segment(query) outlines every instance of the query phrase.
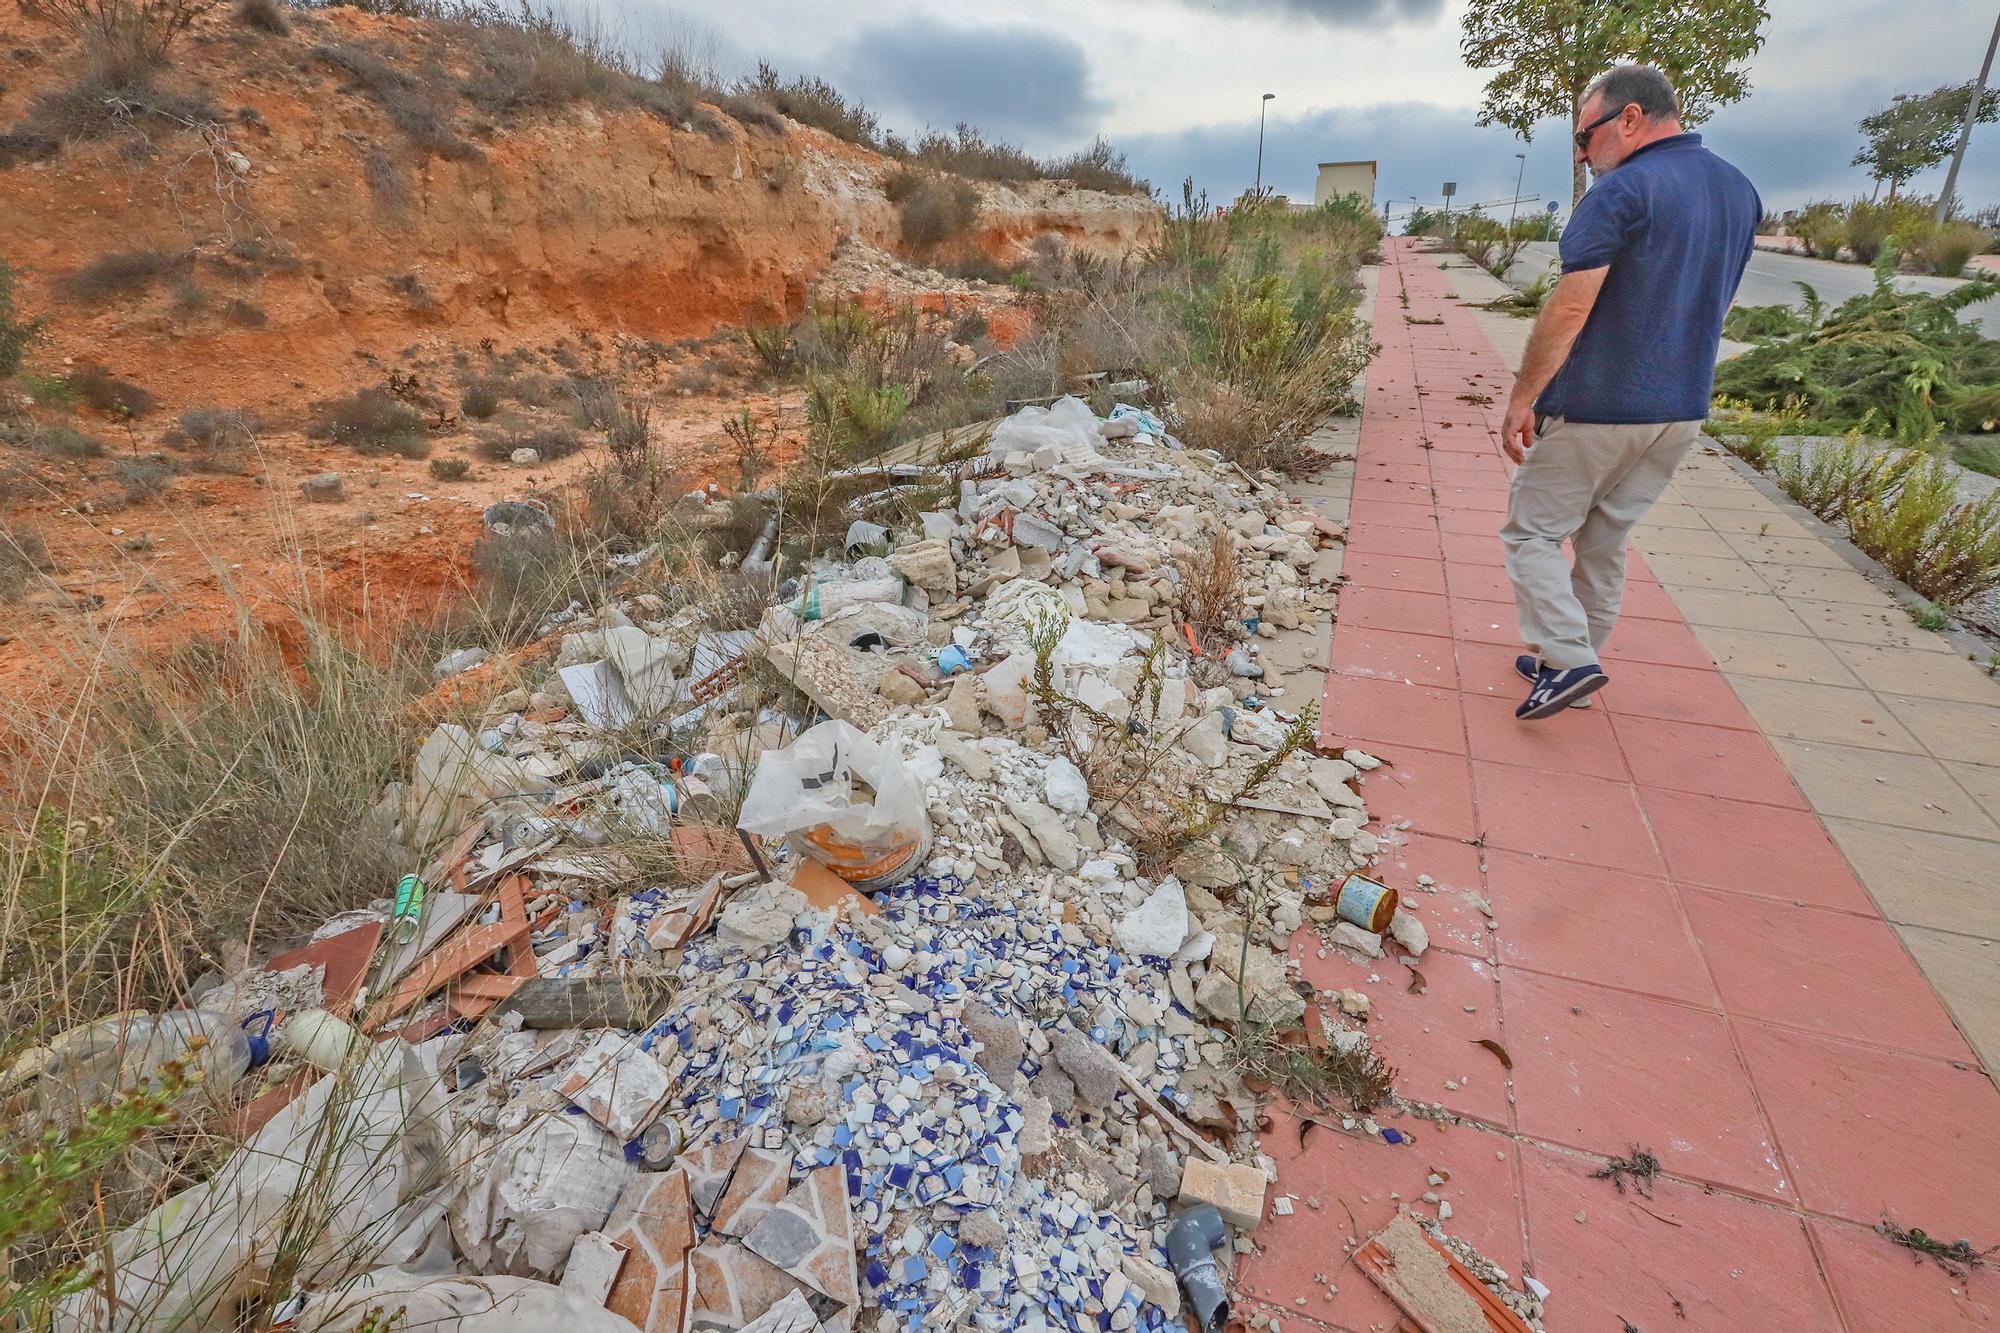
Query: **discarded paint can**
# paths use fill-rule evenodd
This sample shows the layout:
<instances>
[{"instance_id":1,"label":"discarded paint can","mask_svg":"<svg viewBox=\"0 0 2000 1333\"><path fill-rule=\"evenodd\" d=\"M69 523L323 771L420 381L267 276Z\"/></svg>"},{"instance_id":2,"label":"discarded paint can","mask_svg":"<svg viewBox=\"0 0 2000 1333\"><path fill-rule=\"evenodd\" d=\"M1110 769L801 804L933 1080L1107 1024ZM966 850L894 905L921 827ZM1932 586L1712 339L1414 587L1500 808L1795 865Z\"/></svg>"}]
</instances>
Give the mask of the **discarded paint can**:
<instances>
[{"instance_id":1,"label":"discarded paint can","mask_svg":"<svg viewBox=\"0 0 2000 1333\"><path fill-rule=\"evenodd\" d=\"M671 1118L662 1116L647 1127L634 1142L638 1160L644 1169L652 1171L663 1171L672 1165L684 1148L684 1133L680 1125Z\"/></svg>"},{"instance_id":2,"label":"discarded paint can","mask_svg":"<svg viewBox=\"0 0 2000 1333\"><path fill-rule=\"evenodd\" d=\"M426 889L420 877L413 873L402 876L396 887L391 918L393 939L407 941L416 937L420 927Z\"/></svg>"},{"instance_id":3,"label":"discarded paint can","mask_svg":"<svg viewBox=\"0 0 2000 1333\"><path fill-rule=\"evenodd\" d=\"M1356 874L1351 874L1343 881L1336 900L1336 910L1339 917L1364 929L1378 934L1385 931L1398 906L1399 896L1396 890Z\"/></svg>"}]
</instances>

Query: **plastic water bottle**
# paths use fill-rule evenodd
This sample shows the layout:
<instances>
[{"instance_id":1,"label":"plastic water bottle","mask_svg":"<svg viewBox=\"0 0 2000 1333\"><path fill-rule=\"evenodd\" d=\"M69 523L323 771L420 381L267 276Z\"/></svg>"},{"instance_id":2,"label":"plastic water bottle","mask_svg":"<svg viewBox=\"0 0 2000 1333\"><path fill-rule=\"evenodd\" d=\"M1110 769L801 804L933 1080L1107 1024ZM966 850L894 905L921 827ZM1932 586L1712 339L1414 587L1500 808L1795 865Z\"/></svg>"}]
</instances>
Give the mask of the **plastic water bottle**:
<instances>
[{"instance_id":1,"label":"plastic water bottle","mask_svg":"<svg viewBox=\"0 0 2000 1333\"><path fill-rule=\"evenodd\" d=\"M204 1086L220 1091L235 1085L251 1067L269 1058L268 1041L245 1031L224 1014L198 1009L180 1009L157 1015L140 1012L100 1020L65 1033L50 1044L50 1057L39 1084L43 1106L93 1103L146 1083L157 1086L161 1069L172 1061L183 1061L191 1074L198 1072Z\"/></svg>"}]
</instances>

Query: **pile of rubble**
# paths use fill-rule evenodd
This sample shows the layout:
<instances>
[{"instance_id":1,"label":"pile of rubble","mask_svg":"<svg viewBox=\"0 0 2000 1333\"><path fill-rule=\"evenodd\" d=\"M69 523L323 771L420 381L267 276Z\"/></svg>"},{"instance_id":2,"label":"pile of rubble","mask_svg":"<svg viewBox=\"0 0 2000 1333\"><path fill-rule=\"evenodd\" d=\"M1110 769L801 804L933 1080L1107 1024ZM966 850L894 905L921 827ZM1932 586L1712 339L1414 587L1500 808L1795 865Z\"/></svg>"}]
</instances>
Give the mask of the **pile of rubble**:
<instances>
[{"instance_id":1,"label":"pile of rubble","mask_svg":"<svg viewBox=\"0 0 2000 1333\"><path fill-rule=\"evenodd\" d=\"M846 554L781 587L756 624L724 624L642 592L596 614L572 607L552 622L552 674L497 697L479 728L439 726L375 814L380 836L447 849L391 899L328 923L310 944L252 971L293 978L291 993L236 980L192 999L237 1024L254 1008L289 1011L210 1091L271 1056L241 1123L249 1142L218 1173L115 1241L116 1275L69 1299L58 1328L109 1328L121 1306L205 1326L225 1324L287 1266L289 1328L341 1331L394 1308L439 1326L603 1330L1148 1329L1219 1326L1226 1309L1203 1228L1256 1226L1273 1169L1254 1143L1261 1084L1245 1083L1242 1049L1253 1032L1359 1068L1373 1059L1358 991L1321 1015L1285 950L1302 924L1357 955L1414 962L1428 939L1408 907L1342 915L1333 895L1378 850L1356 784L1375 759L1318 751L1311 703L1294 709L1262 667L1263 647L1329 608L1338 531L1240 467L1178 445L1147 412L1122 407L1105 421L1069 398L1007 418L980 459L957 467L958 502L895 529L857 521ZM1186 614L1189 563L1219 540L1233 556L1236 601L1226 625L1198 633ZM147 1073L69 1033L8 1080L17 1089L95 1064L100 1086ZM294 1195L331 1182L325 1226L307 1236ZM648 871L644 848L668 848L679 874ZM1354 1131L1409 1139L1357 1114Z\"/></svg>"}]
</instances>

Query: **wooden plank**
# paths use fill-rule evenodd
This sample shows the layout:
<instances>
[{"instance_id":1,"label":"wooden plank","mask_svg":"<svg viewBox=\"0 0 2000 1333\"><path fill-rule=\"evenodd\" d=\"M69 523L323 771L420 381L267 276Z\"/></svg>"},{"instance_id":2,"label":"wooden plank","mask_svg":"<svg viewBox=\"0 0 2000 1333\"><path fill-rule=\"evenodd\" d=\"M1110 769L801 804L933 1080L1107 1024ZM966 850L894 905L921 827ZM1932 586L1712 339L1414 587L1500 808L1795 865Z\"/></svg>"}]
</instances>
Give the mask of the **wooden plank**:
<instances>
[{"instance_id":1,"label":"wooden plank","mask_svg":"<svg viewBox=\"0 0 2000 1333\"><path fill-rule=\"evenodd\" d=\"M399 982L389 996L370 1009L367 1026L371 1029L390 1017L405 1012L431 994L493 958L501 949L510 949L510 972L520 976L523 955L528 976L534 976L532 954L528 944L529 926L523 896L526 878L514 874L501 881L496 896L501 908L499 921L469 925L454 933Z\"/></svg>"},{"instance_id":2,"label":"wooden plank","mask_svg":"<svg viewBox=\"0 0 2000 1333\"><path fill-rule=\"evenodd\" d=\"M525 981L494 1009L493 1017L517 1013L526 1029L600 1028L607 1027L636 1031L647 1027L663 1013L675 989L663 978L629 976L541 978Z\"/></svg>"},{"instance_id":3,"label":"wooden plank","mask_svg":"<svg viewBox=\"0 0 2000 1333\"><path fill-rule=\"evenodd\" d=\"M1120 1063L1120 1079L1146 1109L1152 1112L1168 1130L1188 1143L1212 1162L1227 1164L1229 1156L1189 1126L1140 1083L1130 1068Z\"/></svg>"}]
</instances>

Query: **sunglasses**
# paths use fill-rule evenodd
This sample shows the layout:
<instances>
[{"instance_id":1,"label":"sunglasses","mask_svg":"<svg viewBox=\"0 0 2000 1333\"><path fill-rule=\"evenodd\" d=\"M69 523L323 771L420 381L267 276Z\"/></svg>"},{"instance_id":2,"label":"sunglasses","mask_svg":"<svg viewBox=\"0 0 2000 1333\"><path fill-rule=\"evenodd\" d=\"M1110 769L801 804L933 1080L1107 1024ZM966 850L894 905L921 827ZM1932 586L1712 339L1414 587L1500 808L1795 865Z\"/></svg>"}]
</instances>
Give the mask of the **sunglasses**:
<instances>
[{"instance_id":1,"label":"sunglasses","mask_svg":"<svg viewBox=\"0 0 2000 1333\"><path fill-rule=\"evenodd\" d=\"M1596 120L1578 130L1573 137L1576 147L1580 151L1587 151L1595 130L1622 115L1624 107L1622 106L1615 110L1607 113Z\"/></svg>"}]
</instances>

